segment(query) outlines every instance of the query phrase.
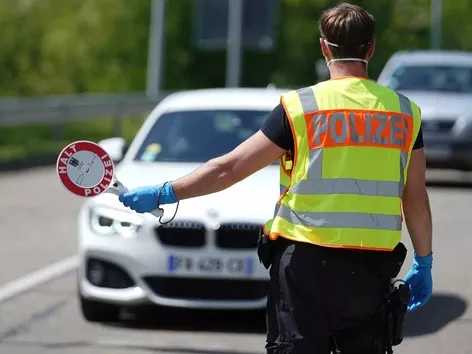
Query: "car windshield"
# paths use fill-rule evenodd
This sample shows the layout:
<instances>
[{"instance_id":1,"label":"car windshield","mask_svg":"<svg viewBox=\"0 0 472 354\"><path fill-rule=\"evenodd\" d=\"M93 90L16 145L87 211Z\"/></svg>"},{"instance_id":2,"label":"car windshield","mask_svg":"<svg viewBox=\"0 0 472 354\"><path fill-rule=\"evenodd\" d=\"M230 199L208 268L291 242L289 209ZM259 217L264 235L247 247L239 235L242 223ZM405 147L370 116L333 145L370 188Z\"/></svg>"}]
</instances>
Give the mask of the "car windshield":
<instances>
[{"instance_id":1,"label":"car windshield","mask_svg":"<svg viewBox=\"0 0 472 354\"><path fill-rule=\"evenodd\" d=\"M434 66L412 65L407 65L397 68L389 81L388 86L395 90L416 90L442 92L467 93L472 93L472 66L454 66L438 65Z\"/></svg>"},{"instance_id":2,"label":"car windshield","mask_svg":"<svg viewBox=\"0 0 472 354\"><path fill-rule=\"evenodd\" d=\"M136 161L167 162L196 162L201 163L229 152L260 129L270 111L229 110L221 111L210 110L208 111L187 111L166 113L159 117L149 132L135 157Z\"/></svg>"}]
</instances>

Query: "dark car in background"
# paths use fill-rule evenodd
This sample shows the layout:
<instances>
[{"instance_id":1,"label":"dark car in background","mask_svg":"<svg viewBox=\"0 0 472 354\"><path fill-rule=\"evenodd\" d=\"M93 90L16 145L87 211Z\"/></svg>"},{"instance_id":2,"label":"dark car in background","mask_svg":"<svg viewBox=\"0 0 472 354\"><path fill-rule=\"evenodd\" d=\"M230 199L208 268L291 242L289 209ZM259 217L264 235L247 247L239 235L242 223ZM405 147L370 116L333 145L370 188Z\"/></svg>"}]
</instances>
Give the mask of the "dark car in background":
<instances>
[{"instance_id":1,"label":"dark car in background","mask_svg":"<svg viewBox=\"0 0 472 354\"><path fill-rule=\"evenodd\" d=\"M377 81L380 84L391 88L403 94L418 104L422 111L422 122L426 159L429 168L440 168L460 170L472 170L472 52L453 51L416 50L396 52L387 62Z\"/></svg>"}]
</instances>

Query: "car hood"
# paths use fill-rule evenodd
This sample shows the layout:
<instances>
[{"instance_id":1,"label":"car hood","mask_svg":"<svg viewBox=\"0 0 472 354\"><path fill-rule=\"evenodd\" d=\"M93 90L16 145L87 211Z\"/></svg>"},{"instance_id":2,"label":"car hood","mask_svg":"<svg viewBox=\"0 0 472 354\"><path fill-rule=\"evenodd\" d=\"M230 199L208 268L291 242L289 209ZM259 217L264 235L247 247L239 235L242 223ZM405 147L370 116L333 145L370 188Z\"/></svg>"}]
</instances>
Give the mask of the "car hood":
<instances>
[{"instance_id":1,"label":"car hood","mask_svg":"<svg viewBox=\"0 0 472 354\"><path fill-rule=\"evenodd\" d=\"M416 103L421 109L423 119L433 119L456 120L460 115L469 114L472 110L472 94L452 93L412 91L400 91L400 92Z\"/></svg>"},{"instance_id":2,"label":"car hood","mask_svg":"<svg viewBox=\"0 0 472 354\"><path fill-rule=\"evenodd\" d=\"M272 217L275 204L279 196L279 165L271 165L223 191L209 195L184 200L180 202L178 211L175 220L183 220L187 219L198 220L205 220L209 222L240 221L263 223ZM116 175L120 181L130 189L141 186L153 185L182 177L198 168L201 164L164 163L130 162L119 164L116 169ZM92 203L123 209L124 208L115 195L103 194L92 199ZM176 205L164 205L165 215L164 222L174 214ZM146 214L146 217L152 220L153 216Z\"/></svg>"}]
</instances>

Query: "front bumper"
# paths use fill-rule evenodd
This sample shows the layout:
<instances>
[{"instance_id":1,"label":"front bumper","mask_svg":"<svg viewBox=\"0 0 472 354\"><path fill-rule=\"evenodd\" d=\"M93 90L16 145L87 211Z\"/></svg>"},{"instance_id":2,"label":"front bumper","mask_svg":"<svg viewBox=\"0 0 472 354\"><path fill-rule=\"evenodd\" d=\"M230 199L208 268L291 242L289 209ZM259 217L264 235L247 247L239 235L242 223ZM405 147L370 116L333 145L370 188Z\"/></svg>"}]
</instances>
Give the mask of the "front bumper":
<instances>
[{"instance_id":1,"label":"front bumper","mask_svg":"<svg viewBox=\"0 0 472 354\"><path fill-rule=\"evenodd\" d=\"M146 222L135 238L124 238L117 236L103 236L95 234L88 226L87 216L83 213L80 218L79 237L79 252L80 262L78 272L78 283L81 295L86 298L126 306L153 304L163 306L202 309L231 309L240 310L261 309L265 307L268 287L268 272L259 262L255 248L238 250L221 249L222 245L217 245L214 232L207 231L205 244L191 247L169 246L160 241L164 239L156 236L155 225ZM97 264L101 262L107 267L114 270L114 285L97 282L90 269L93 262ZM221 263L219 268L212 265L213 261Z\"/></svg>"},{"instance_id":2,"label":"front bumper","mask_svg":"<svg viewBox=\"0 0 472 354\"><path fill-rule=\"evenodd\" d=\"M139 270L123 266L123 258L95 250L91 253L87 252L81 259L79 273L79 283L81 296L90 299L127 306L154 304L162 306L201 309L239 309L244 310L265 308L266 302L266 296L268 289L268 277L235 277L231 278L219 276L195 275L184 276L180 275L173 275L168 272L151 270L149 266ZM119 265L133 280L133 284L125 288L113 288L94 285L91 280L87 268L88 260L99 261L105 260L110 264Z\"/></svg>"}]
</instances>

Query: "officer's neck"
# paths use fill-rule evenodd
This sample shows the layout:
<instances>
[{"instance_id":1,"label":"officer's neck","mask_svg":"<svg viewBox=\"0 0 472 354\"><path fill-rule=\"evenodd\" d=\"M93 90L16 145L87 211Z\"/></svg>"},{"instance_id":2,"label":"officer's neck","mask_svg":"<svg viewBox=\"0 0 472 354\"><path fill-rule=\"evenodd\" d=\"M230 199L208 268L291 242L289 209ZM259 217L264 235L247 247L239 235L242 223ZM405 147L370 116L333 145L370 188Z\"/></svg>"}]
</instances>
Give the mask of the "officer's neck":
<instances>
[{"instance_id":1,"label":"officer's neck","mask_svg":"<svg viewBox=\"0 0 472 354\"><path fill-rule=\"evenodd\" d=\"M359 77L368 78L367 68L366 64L360 62L350 63L332 62L329 66L330 78L335 79L345 77Z\"/></svg>"}]
</instances>

